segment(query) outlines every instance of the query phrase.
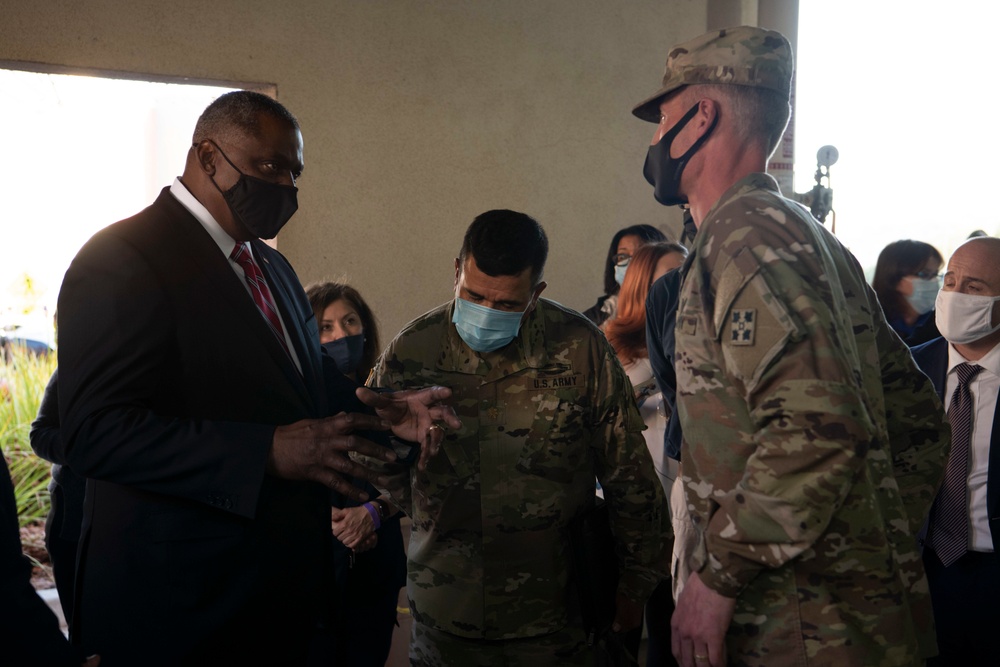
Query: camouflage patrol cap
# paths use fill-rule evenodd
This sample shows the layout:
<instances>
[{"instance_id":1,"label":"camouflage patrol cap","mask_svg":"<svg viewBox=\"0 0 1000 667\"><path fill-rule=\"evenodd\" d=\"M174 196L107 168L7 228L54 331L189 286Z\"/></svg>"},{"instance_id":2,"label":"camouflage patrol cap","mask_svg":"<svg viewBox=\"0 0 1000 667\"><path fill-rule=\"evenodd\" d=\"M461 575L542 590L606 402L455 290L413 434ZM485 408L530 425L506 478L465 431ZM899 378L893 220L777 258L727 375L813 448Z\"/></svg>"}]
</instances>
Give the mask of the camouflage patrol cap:
<instances>
[{"instance_id":1,"label":"camouflage patrol cap","mask_svg":"<svg viewBox=\"0 0 1000 667\"><path fill-rule=\"evenodd\" d=\"M633 108L633 114L640 119L656 123L660 118L659 105L667 94L684 86L694 84L731 84L771 89L788 97L794 63L789 42L781 33L750 26L741 26L711 32L676 46L669 52L661 89Z\"/></svg>"}]
</instances>

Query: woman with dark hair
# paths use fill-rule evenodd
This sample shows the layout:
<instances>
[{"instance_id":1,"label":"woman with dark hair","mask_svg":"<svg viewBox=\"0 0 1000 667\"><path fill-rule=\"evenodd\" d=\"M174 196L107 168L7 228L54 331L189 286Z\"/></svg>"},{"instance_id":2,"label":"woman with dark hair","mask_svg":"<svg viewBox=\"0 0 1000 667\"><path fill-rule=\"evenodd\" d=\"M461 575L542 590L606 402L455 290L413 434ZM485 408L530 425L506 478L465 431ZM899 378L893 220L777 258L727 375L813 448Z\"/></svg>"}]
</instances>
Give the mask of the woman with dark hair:
<instances>
[{"instance_id":1,"label":"woman with dark hair","mask_svg":"<svg viewBox=\"0 0 1000 667\"><path fill-rule=\"evenodd\" d=\"M643 434L657 474L667 498L670 498L678 468L677 462L665 456L664 435L669 417L662 394L656 384L648 352L646 334L646 301L652 284L666 273L679 267L687 256L687 250L679 244L667 242L652 242L639 247L632 257L619 294L617 314L603 324L603 329L631 382L640 413L647 427ZM670 581L665 581L653 592L646 604L645 613L649 636L646 664L650 666L677 665L672 655L669 632L670 620L674 608ZM631 637L631 642L637 648L639 637Z\"/></svg>"},{"instance_id":2,"label":"woman with dark hair","mask_svg":"<svg viewBox=\"0 0 1000 667\"><path fill-rule=\"evenodd\" d=\"M621 229L613 237L609 247L604 270L604 295L599 298L596 304L583 313L586 317L599 326L615 315L619 291L631 258L639 247L647 243L666 240L665 235L658 229L650 225L640 224Z\"/></svg>"},{"instance_id":3,"label":"woman with dark hair","mask_svg":"<svg viewBox=\"0 0 1000 667\"><path fill-rule=\"evenodd\" d=\"M354 478L353 483L375 500L360 504L347 499L337 492L331 492L331 518L334 543L334 568L337 592L337 622L334 630L333 663L363 667L383 667L390 651L393 631L396 626L399 591L405 584L405 558L399 513L392 514L389 503L366 481ZM316 316L321 343L343 374L361 384L367 379L380 351L378 327L370 307L353 287L340 283L327 282L311 286L305 291Z\"/></svg>"},{"instance_id":4,"label":"woman with dark hair","mask_svg":"<svg viewBox=\"0 0 1000 667\"><path fill-rule=\"evenodd\" d=\"M379 332L377 322L370 308L355 288L342 283L326 282L310 286L307 290L307 296L315 313L320 335L320 342L338 365L339 370L363 384L374 365L380 352Z\"/></svg>"},{"instance_id":5,"label":"woman with dark hair","mask_svg":"<svg viewBox=\"0 0 1000 667\"><path fill-rule=\"evenodd\" d=\"M879 255L872 284L888 322L906 344L912 347L940 336L935 323L934 305L940 286L940 272L945 262L939 251L927 243L909 239L893 242L886 246Z\"/></svg>"}]
</instances>

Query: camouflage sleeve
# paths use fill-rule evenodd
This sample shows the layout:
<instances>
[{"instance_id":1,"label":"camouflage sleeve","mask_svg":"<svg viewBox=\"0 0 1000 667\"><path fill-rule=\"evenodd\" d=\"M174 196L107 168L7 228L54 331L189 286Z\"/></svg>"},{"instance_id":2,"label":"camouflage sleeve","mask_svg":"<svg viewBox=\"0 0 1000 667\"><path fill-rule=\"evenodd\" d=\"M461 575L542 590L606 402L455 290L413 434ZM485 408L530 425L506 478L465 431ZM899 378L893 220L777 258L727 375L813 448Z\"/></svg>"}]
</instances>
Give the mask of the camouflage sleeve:
<instances>
[{"instance_id":1,"label":"camouflage sleeve","mask_svg":"<svg viewBox=\"0 0 1000 667\"><path fill-rule=\"evenodd\" d=\"M832 310L818 293L823 283L799 274L789 261L762 262L746 247L723 268L715 305L715 334L719 336L725 367L709 371L708 383L714 387L691 415L692 419L711 418L731 441L727 446L731 457L714 463L700 461L699 469L714 465L732 469L740 481L725 490L711 489L710 477L701 481L705 488L689 486L688 493L709 494L716 507L705 530L708 559L700 575L705 584L720 593L733 598L765 568L777 568L801 555L820 538L848 493L874 439L871 419L861 396L858 365L840 343ZM795 295L784 300L779 294Z\"/></svg>"},{"instance_id":2,"label":"camouflage sleeve","mask_svg":"<svg viewBox=\"0 0 1000 667\"><path fill-rule=\"evenodd\" d=\"M877 340L884 391L886 420L894 473L909 521L911 534L916 536L929 514L934 497L943 477L951 440L951 433L944 409L929 379L918 369L908 348L882 318L878 318ZM874 293L870 293L869 300L875 302Z\"/></svg>"},{"instance_id":3,"label":"camouflage sleeve","mask_svg":"<svg viewBox=\"0 0 1000 667\"><path fill-rule=\"evenodd\" d=\"M669 553L667 549L672 536L665 496L656 475L642 432L644 425L637 409L627 377L606 340L600 336L595 378L594 423L592 447L596 453L596 473L608 502L622 575L619 581L619 593L634 601L644 602L669 571Z\"/></svg>"}]
</instances>

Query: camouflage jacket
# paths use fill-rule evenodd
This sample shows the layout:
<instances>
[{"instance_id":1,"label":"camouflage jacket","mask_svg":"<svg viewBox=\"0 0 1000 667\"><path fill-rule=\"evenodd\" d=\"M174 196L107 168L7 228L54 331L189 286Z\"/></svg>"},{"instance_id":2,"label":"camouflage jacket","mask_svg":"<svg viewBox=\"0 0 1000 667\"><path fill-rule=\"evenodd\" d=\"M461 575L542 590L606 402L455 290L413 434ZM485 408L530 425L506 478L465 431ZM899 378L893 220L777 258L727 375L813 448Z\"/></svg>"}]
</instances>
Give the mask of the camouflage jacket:
<instances>
[{"instance_id":1,"label":"camouflage jacket","mask_svg":"<svg viewBox=\"0 0 1000 667\"><path fill-rule=\"evenodd\" d=\"M935 649L926 578L915 538L942 476L951 436L930 382L917 370L907 348L889 328L855 258L799 205L782 198L772 177L754 173L732 186L705 217L684 268L676 328L676 360L679 410L684 434L683 477L698 540L690 565L713 590L738 600L727 640L730 659L739 664L912 665Z\"/></svg>"},{"instance_id":2,"label":"camouflage jacket","mask_svg":"<svg viewBox=\"0 0 1000 667\"><path fill-rule=\"evenodd\" d=\"M512 343L492 353L477 354L464 343L452 323L453 301L411 322L389 345L376 366L372 381L378 386L397 389L442 385L453 389L453 405L464 426L448 434L439 453L422 473L415 466L396 475L387 491L413 520L408 553L408 590L413 616L420 622L465 638L496 639L537 636L557 630L568 623L569 563L568 522L594 503L596 474L608 499L623 572L618 591L635 600L645 600L667 569L663 532L669 530L665 501L641 433L643 426L626 376L602 333L581 315L542 298Z\"/></svg>"}]
</instances>

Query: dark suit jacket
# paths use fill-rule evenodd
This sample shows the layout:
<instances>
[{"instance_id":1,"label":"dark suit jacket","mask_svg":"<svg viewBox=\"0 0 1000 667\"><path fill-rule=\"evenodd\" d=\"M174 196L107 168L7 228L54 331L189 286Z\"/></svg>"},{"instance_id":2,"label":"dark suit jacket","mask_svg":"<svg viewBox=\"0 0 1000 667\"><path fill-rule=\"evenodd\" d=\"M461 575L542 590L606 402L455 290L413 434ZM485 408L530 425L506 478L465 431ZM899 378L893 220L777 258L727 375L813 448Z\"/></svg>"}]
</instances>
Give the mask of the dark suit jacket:
<instances>
[{"instance_id":1,"label":"dark suit jacket","mask_svg":"<svg viewBox=\"0 0 1000 667\"><path fill-rule=\"evenodd\" d=\"M990 530L995 552L1000 550L1000 399L995 410L991 436L987 485L987 504ZM946 406L950 397L944 397L947 382L948 358L948 343L942 336L916 347L911 350L918 367L929 377L939 397Z\"/></svg>"},{"instance_id":2,"label":"dark suit jacket","mask_svg":"<svg viewBox=\"0 0 1000 667\"><path fill-rule=\"evenodd\" d=\"M102 655L102 665L215 664L299 664L309 638L330 599L330 528L328 490L316 484L287 482L264 474L275 426L329 414L316 321L296 275L282 255L258 241L252 243L303 368L301 377L220 250L201 225L165 188L151 207L96 234L79 252L66 274L59 298L60 339L58 388L64 450L53 457L88 479L73 640Z\"/></svg>"},{"instance_id":3,"label":"dark suit jacket","mask_svg":"<svg viewBox=\"0 0 1000 667\"><path fill-rule=\"evenodd\" d=\"M49 488L52 504L50 515L57 514L58 518L50 524L58 527L58 535L46 535L47 539L54 537L74 542L79 540L86 481L67 467L54 462L52 469L52 478ZM38 456L52 462L54 453L61 451L58 406L58 369L51 377L45 389L38 413L31 425L30 442L32 448Z\"/></svg>"}]
</instances>

